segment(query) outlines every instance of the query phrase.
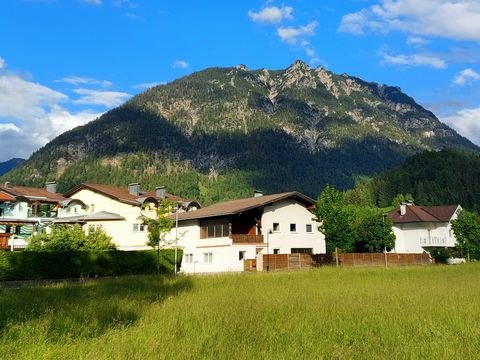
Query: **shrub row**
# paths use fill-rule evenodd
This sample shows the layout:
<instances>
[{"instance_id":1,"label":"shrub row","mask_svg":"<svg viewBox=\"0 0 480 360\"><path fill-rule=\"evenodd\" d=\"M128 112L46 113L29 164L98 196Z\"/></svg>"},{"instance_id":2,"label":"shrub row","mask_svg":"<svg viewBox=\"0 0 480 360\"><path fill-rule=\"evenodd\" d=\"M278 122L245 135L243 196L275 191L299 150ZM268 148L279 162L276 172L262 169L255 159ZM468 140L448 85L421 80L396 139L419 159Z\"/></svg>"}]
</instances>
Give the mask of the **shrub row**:
<instances>
[{"instance_id":1,"label":"shrub row","mask_svg":"<svg viewBox=\"0 0 480 360\"><path fill-rule=\"evenodd\" d=\"M0 251L0 280L24 280L78 278L83 277L112 276L136 274L152 274L157 272L157 251L150 250L146 251L73 251L51 252L36 252L32 251L14 252ZM161 249L160 254L159 269L161 273L174 273L174 249ZM182 251L178 249L178 269L181 267Z\"/></svg>"}]
</instances>

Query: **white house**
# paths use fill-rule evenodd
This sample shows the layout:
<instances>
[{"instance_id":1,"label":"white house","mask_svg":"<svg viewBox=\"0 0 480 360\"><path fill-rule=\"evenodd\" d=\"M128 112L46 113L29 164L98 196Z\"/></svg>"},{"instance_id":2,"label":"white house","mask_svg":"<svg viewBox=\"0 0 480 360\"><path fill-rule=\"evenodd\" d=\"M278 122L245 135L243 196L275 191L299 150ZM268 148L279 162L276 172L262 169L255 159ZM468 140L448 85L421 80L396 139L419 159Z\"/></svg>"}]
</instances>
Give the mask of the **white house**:
<instances>
[{"instance_id":1,"label":"white house","mask_svg":"<svg viewBox=\"0 0 480 360\"><path fill-rule=\"evenodd\" d=\"M139 183L133 183L123 187L99 184L83 183L66 193L65 196L72 200L78 200L86 205L86 212L80 215L60 216L54 223L78 223L83 225L85 230L101 228L109 235L120 250L144 250L151 249L147 244L148 237L147 229L143 222L145 217L155 218L157 206L161 200L165 199L177 203L180 211L191 211L201 206L197 203L166 193L165 187L157 187L155 191L142 191Z\"/></svg>"},{"instance_id":2,"label":"white house","mask_svg":"<svg viewBox=\"0 0 480 360\"><path fill-rule=\"evenodd\" d=\"M244 271L244 260L257 260L257 270L262 270L262 262L263 254L318 253L325 253L325 242L324 235L318 231L319 224L313 220L313 214L308 210L315 204L314 200L297 192L287 192L278 194L259 196L243 199L222 202L190 212L178 214L178 228L173 228L168 238L173 242L177 235L178 246L183 249L182 271L188 273Z\"/></svg>"},{"instance_id":3,"label":"white house","mask_svg":"<svg viewBox=\"0 0 480 360\"><path fill-rule=\"evenodd\" d=\"M399 208L393 210L387 214L388 218L393 222L393 231L396 237L395 248L393 251L399 253L419 253L428 252L434 248L454 247L456 243L456 239L451 226L451 221L456 219L461 209L460 205L433 206L429 207L423 206L417 206L408 202L407 204L401 204Z\"/></svg>"}]
</instances>

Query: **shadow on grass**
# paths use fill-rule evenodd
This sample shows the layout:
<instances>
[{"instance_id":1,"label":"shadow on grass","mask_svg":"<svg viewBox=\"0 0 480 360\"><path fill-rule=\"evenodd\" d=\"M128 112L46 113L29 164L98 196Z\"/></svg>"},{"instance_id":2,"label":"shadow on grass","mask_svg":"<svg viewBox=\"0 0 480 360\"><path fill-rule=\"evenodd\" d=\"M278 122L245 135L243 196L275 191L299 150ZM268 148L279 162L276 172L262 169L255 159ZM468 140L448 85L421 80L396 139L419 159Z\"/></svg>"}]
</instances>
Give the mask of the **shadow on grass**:
<instances>
[{"instance_id":1,"label":"shadow on grass","mask_svg":"<svg viewBox=\"0 0 480 360\"><path fill-rule=\"evenodd\" d=\"M15 329L17 325L24 325L30 323L36 328L46 334L48 341L57 342L74 341L80 338L90 338L98 336L111 329L128 327L134 325L141 317L145 313L149 311L149 306L163 302L166 298L175 296L192 288L191 278L187 277L155 276L133 276L125 278L98 281L81 284L64 284L33 288L11 289L0 290L0 329L2 333L11 329Z\"/></svg>"}]
</instances>

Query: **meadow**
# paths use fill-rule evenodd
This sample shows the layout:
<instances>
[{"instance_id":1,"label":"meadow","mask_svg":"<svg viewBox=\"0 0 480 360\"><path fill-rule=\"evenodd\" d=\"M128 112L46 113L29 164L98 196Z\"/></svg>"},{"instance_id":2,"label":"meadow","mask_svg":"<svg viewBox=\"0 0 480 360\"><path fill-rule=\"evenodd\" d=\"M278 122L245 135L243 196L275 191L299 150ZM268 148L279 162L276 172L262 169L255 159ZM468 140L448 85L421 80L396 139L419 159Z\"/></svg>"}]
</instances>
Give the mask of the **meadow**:
<instances>
[{"instance_id":1,"label":"meadow","mask_svg":"<svg viewBox=\"0 0 480 360\"><path fill-rule=\"evenodd\" d=\"M0 359L9 359L289 359L480 359L480 263L455 266L434 266L395 268L323 268L299 272L260 273L201 276L136 276L74 284L59 284L16 289L0 289Z\"/></svg>"}]
</instances>

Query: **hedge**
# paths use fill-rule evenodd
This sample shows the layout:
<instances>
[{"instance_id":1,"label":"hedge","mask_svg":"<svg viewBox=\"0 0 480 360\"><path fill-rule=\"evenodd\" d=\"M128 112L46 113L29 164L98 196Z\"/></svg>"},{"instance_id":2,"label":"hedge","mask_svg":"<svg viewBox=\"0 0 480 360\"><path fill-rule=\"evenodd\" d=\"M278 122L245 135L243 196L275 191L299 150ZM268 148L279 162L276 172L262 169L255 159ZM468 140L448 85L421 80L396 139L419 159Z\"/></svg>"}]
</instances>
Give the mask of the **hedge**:
<instances>
[{"instance_id":1,"label":"hedge","mask_svg":"<svg viewBox=\"0 0 480 360\"><path fill-rule=\"evenodd\" d=\"M54 252L40 252L26 251L16 252L0 251L0 280L25 280L79 278L84 277L111 276L139 274L153 274L157 272L157 251L153 250L145 251L76 251ZM174 273L174 249L161 249L160 254L160 273ZM179 270L183 253L179 248L177 264Z\"/></svg>"}]
</instances>

